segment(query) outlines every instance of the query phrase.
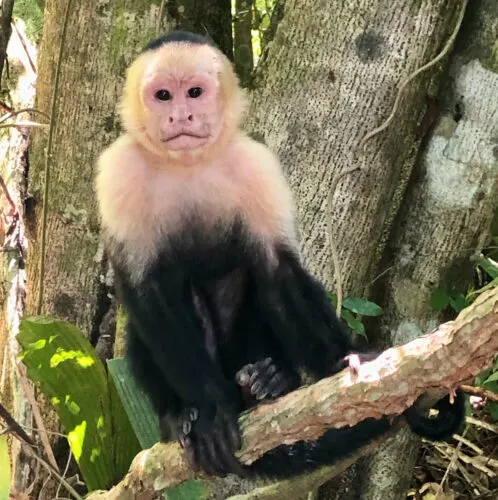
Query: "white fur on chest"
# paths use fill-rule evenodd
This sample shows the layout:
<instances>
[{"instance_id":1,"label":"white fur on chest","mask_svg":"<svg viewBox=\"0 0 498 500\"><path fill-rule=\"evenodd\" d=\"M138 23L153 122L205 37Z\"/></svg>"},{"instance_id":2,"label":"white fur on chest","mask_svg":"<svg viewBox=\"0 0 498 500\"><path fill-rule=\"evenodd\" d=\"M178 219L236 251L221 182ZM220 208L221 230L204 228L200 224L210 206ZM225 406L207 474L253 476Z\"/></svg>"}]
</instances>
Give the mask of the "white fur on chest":
<instances>
[{"instance_id":1,"label":"white fur on chest","mask_svg":"<svg viewBox=\"0 0 498 500\"><path fill-rule=\"evenodd\" d=\"M293 232L293 208L291 195L273 155L263 146L246 139L236 143L214 162L210 164L180 167L149 165L137 147L124 135L101 155L96 183L102 222L108 234L123 246L129 266L142 269L156 256L167 240L167 236L185 229L187 222L193 220L208 230L221 220L232 221L237 214L242 217L253 234L264 239L273 239L280 234L292 238Z\"/></svg>"}]
</instances>

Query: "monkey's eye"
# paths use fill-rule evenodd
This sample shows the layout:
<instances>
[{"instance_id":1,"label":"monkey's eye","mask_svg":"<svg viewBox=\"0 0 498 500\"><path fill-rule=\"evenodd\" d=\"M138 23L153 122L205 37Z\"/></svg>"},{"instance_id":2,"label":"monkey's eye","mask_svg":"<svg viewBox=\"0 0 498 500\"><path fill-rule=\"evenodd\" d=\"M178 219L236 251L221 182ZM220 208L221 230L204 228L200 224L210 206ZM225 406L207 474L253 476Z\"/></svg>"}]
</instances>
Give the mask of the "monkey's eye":
<instances>
[{"instance_id":1,"label":"monkey's eye","mask_svg":"<svg viewBox=\"0 0 498 500\"><path fill-rule=\"evenodd\" d=\"M201 95L203 91L202 90L200 87L193 87L188 90L188 93L189 97L193 98L197 98Z\"/></svg>"},{"instance_id":2,"label":"monkey's eye","mask_svg":"<svg viewBox=\"0 0 498 500\"><path fill-rule=\"evenodd\" d=\"M167 101L171 99L171 95L169 91L165 89L161 89L155 92L155 98L161 101Z\"/></svg>"}]
</instances>

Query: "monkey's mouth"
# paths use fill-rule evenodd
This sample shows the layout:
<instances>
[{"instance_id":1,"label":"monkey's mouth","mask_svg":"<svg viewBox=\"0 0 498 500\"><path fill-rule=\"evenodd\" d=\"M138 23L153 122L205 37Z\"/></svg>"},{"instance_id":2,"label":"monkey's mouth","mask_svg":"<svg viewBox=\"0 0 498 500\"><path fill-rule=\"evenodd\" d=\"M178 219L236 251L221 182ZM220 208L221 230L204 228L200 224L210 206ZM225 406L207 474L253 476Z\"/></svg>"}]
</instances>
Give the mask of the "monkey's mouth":
<instances>
[{"instance_id":1,"label":"monkey's mouth","mask_svg":"<svg viewBox=\"0 0 498 500\"><path fill-rule=\"evenodd\" d=\"M182 137L188 137L196 139L208 139L210 135L199 135L188 132L181 132L181 133L165 138L162 139L162 142L168 143Z\"/></svg>"},{"instance_id":2,"label":"monkey's mouth","mask_svg":"<svg viewBox=\"0 0 498 500\"><path fill-rule=\"evenodd\" d=\"M168 149L173 150L189 150L196 149L202 146L209 141L210 135L201 135L190 132L182 132L172 136L160 139Z\"/></svg>"}]
</instances>

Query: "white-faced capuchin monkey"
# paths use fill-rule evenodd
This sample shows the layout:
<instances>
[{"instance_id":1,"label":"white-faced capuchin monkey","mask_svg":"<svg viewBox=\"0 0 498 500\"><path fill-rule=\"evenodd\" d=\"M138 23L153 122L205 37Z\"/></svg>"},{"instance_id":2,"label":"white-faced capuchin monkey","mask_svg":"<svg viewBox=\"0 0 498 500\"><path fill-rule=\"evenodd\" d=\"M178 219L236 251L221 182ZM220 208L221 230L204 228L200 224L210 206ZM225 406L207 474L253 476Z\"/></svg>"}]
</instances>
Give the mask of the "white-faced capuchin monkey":
<instances>
[{"instance_id":1,"label":"white-faced capuchin monkey","mask_svg":"<svg viewBox=\"0 0 498 500\"><path fill-rule=\"evenodd\" d=\"M389 419L368 419L351 428L331 429L317 441L280 446L249 466L242 465L234 455L241 445L237 417L241 411L266 398L276 398L299 387L301 370L320 379L348 366L353 350L352 342L334 312L324 288L300 263L294 216L293 200L278 160L268 148L250 138L239 129L246 101L228 59L204 37L185 32L175 31L150 43L128 69L121 111L125 133L106 149L99 159L96 186L104 240L114 270L117 295L129 315L127 354L134 374L151 399L158 414L163 440L179 439L192 466L214 475L236 474L288 477L335 461L389 429ZM412 430L429 439L445 439L458 429L464 417L463 394L459 391L454 405L446 398L437 403L438 417L431 419L410 408L405 414ZM358 354L360 362L376 356Z\"/></svg>"}]
</instances>

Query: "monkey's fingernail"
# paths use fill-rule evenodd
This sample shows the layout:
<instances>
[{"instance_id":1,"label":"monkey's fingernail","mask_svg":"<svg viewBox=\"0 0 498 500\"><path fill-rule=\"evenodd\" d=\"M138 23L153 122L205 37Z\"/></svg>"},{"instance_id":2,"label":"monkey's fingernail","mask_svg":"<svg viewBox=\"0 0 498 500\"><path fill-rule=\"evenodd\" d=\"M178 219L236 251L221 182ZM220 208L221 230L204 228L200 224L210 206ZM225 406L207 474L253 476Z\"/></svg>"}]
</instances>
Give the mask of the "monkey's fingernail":
<instances>
[{"instance_id":1,"label":"monkey's fingernail","mask_svg":"<svg viewBox=\"0 0 498 500\"><path fill-rule=\"evenodd\" d=\"M187 421L183 423L183 433L186 435L190 433L192 427L191 422Z\"/></svg>"},{"instance_id":2,"label":"monkey's fingernail","mask_svg":"<svg viewBox=\"0 0 498 500\"><path fill-rule=\"evenodd\" d=\"M199 413L197 408L192 408L190 411L190 417L191 421L196 421L198 419Z\"/></svg>"}]
</instances>

